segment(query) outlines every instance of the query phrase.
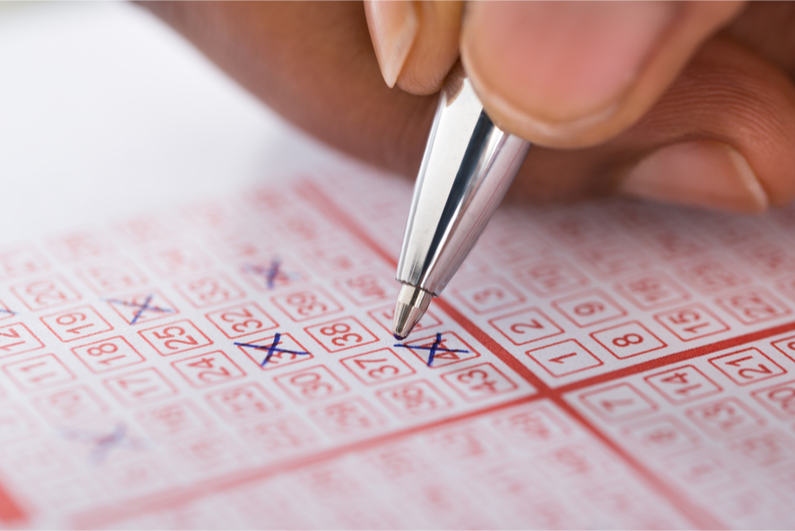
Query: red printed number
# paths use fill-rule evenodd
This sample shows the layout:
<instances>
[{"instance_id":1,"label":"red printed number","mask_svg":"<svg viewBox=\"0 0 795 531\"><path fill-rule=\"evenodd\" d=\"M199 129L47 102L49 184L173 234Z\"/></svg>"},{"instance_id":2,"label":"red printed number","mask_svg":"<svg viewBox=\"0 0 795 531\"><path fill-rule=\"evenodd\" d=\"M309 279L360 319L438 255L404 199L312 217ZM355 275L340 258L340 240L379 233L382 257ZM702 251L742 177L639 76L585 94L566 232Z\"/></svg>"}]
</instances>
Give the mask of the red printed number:
<instances>
[{"instance_id":1,"label":"red printed number","mask_svg":"<svg viewBox=\"0 0 795 531\"><path fill-rule=\"evenodd\" d=\"M19 323L0 327L0 358L39 349L45 346L40 342L24 324Z\"/></svg>"},{"instance_id":2,"label":"red printed number","mask_svg":"<svg viewBox=\"0 0 795 531\"><path fill-rule=\"evenodd\" d=\"M61 277L53 277L51 278L14 285L10 288L24 304L32 311L37 311L77 301L82 297Z\"/></svg>"},{"instance_id":3,"label":"red printed number","mask_svg":"<svg viewBox=\"0 0 795 531\"><path fill-rule=\"evenodd\" d=\"M33 391L65 383L75 379L74 375L67 369L65 365L52 354L48 354L5 365L3 369L6 373L18 386L22 391Z\"/></svg>"},{"instance_id":4,"label":"red printed number","mask_svg":"<svg viewBox=\"0 0 795 531\"><path fill-rule=\"evenodd\" d=\"M139 333L143 339L147 341L158 353L164 356L176 354L194 349L211 345L212 341L201 332L189 320L185 320L140 331Z\"/></svg>"},{"instance_id":5,"label":"red printed number","mask_svg":"<svg viewBox=\"0 0 795 531\"><path fill-rule=\"evenodd\" d=\"M86 306L42 317L41 320L61 341L67 342L107 332L113 329L92 307Z\"/></svg>"},{"instance_id":6,"label":"red printed number","mask_svg":"<svg viewBox=\"0 0 795 531\"><path fill-rule=\"evenodd\" d=\"M121 337L114 337L108 339L82 346L72 348L72 352L93 372L98 373L106 372L115 369L143 362L144 358L134 349L127 340Z\"/></svg>"},{"instance_id":7,"label":"red printed number","mask_svg":"<svg viewBox=\"0 0 795 531\"><path fill-rule=\"evenodd\" d=\"M391 349L383 349L342 359L340 362L361 381L367 385L374 385L410 375L416 372L407 364Z\"/></svg>"},{"instance_id":8,"label":"red printed number","mask_svg":"<svg viewBox=\"0 0 795 531\"><path fill-rule=\"evenodd\" d=\"M467 400L474 401L482 400L494 396L506 393L517 389L516 385L490 363L485 363L475 366L455 371L442 375L442 379Z\"/></svg>"},{"instance_id":9,"label":"red printed number","mask_svg":"<svg viewBox=\"0 0 795 531\"><path fill-rule=\"evenodd\" d=\"M709 379L695 367L688 365L666 371L645 377L646 381L661 394L672 403L677 404L691 401L696 399L715 394L721 391L720 387Z\"/></svg>"},{"instance_id":10,"label":"red printed number","mask_svg":"<svg viewBox=\"0 0 795 531\"><path fill-rule=\"evenodd\" d=\"M314 288L310 290L297 291L283 295L273 297L272 301L294 321L299 322L318 317L329 315L336 312L342 311L342 307L320 288Z\"/></svg>"},{"instance_id":11,"label":"red printed number","mask_svg":"<svg viewBox=\"0 0 795 531\"><path fill-rule=\"evenodd\" d=\"M735 383L739 385L746 385L758 381L774 377L786 373L784 369L774 362L759 350L755 348L751 348L738 352L724 355L709 359L710 363L716 367L725 374Z\"/></svg>"},{"instance_id":12,"label":"red printed number","mask_svg":"<svg viewBox=\"0 0 795 531\"><path fill-rule=\"evenodd\" d=\"M522 345L564 333L563 330L553 322L544 314L540 310L534 309L528 309L490 320L489 323L499 331L515 345Z\"/></svg>"},{"instance_id":13,"label":"red printed number","mask_svg":"<svg viewBox=\"0 0 795 531\"><path fill-rule=\"evenodd\" d=\"M384 404L397 415L403 417L413 417L424 416L446 410L452 407L453 403L428 382L424 381L419 381L411 383L380 390L377 395Z\"/></svg>"},{"instance_id":14,"label":"red printed number","mask_svg":"<svg viewBox=\"0 0 795 531\"><path fill-rule=\"evenodd\" d=\"M220 351L216 351L178 361L172 362L173 367L194 387L204 387L244 377L245 374L227 355Z\"/></svg>"},{"instance_id":15,"label":"red printed number","mask_svg":"<svg viewBox=\"0 0 795 531\"><path fill-rule=\"evenodd\" d=\"M106 379L105 384L119 399L122 403L135 404L163 399L177 394L176 388L169 382L155 369L149 368Z\"/></svg>"},{"instance_id":16,"label":"red printed number","mask_svg":"<svg viewBox=\"0 0 795 531\"><path fill-rule=\"evenodd\" d=\"M730 330L728 326L717 318L713 313L708 310L702 304L695 304L690 306L677 309L655 315L654 318L684 342Z\"/></svg>"},{"instance_id":17,"label":"red printed number","mask_svg":"<svg viewBox=\"0 0 795 531\"><path fill-rule=\"evenodd\" d=\"M313 326L306 328L307 333L312 337L329 352L336 352L377 342L379 340L357 320L351 317L346 317L336 321Z\"/></svg>"},{"instance_id":18,"label":"red printed number","mask_svg":"<svg viewBox=\"0 0 795 531\"><path fill-rule=\"evenodd\" d=\"M303 370L283 375L275 378L276 383L292 396L300 401L316 401L346 393L349 388L327 368L323 366L317 366Z\"/></svg>"},{"instance_id":19,"label":"red printed number","mask_svg":"<svg viewBox=\"0 0 795 531\"><path fill-rule=\"evenodd\" d=\"M176 289L196 308L202 308L231 301L242 298L244 294L242 290L234 284L228 276L220 274L198 277L197 278L175 284Z\"/></svg>"},{"instance_id":20,"label":"red printed number","mask_svg":"<svg viewBox=\"0 0 795 531\"><path fill-rule=\"evenodd\" d=\"M277 324L255 303L244 303L226 309L213 312L207 314L207 318L220 330L229 338L233 339L247 335L276 328Z\"/></svg>"}]
</instances>

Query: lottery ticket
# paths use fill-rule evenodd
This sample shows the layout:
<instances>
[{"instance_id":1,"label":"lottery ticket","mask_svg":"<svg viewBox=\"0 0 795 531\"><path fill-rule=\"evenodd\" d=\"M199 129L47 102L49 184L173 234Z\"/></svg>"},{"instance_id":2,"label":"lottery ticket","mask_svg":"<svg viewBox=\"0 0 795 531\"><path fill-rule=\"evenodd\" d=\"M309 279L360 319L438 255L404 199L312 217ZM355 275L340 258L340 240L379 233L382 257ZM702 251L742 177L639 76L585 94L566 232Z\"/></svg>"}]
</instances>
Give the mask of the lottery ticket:
<instances>
[{"instance_id":1,"label":"lottery ticket","mask_svg":"<svg viewBox=\"0 0 795 531\"><path fill-rule=\"evenodd\" d=\"M412 190L409 182L365 174L277 179L254 189L71 230L61 228L34 240L0 248L0 523L7 527L92 528L781 528L795 526L795 211L792 207L759 217L737 217L617 199L554 207L503 206L469 258L408 340L398 341L389 333L398 285L393 276Z\"/></svg>"}]
</instances>

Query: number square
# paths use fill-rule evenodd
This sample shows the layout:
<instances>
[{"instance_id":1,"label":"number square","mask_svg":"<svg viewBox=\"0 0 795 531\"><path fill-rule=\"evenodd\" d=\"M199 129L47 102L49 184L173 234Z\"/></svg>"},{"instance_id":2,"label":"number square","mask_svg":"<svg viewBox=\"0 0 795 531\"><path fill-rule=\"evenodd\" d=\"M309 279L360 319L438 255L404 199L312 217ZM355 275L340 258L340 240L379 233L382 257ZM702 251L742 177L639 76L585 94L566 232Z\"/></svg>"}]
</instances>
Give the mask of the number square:
<instances>
[{"instance_id":1,"label":"number square","mask_svg":"<svg viewBox=\"0 0 795 531\"><path fill-rule=\"evenodd\" d=\"M641 310L648 310L683 303L690 299L690 293L672 280L669 276L657 272L645 274L616 284L616 290Z\"/></svg>"},{"instance_id":2,"label":"number square","mask_svg":"<svg viewBox=\"0 0 795 531\"><path fill-rule=\"evenodd\" d=\"M443 332L430 337L423 338L400 344L396 344L395 347L407 348L429 368L439 368L480 357L480 354L454 332ZM433 359L429 358L433 352Z\"/></svg>"},{"instance_id":3,"label":"number square","mask_svg":"<svg viewBox=\"0 0 795 531\"><path fill-rule=\"evenodd\" d=\"M479 277L477 281L466 286L458 287L452 290L452 296L461 302L472 311L478 314L485 314L514 307L525 302L526 298L506 280L499 276Z\"/></svg>"},{"instance_id":4,"label":"number square","mask_svg":"<svg viewBox=\"0 0 795 531\"><path fill-rule=\"evenodd\" d=\"M395 304L391 303L368 312L368 315L374 319L382 328L390 334L392 334L392 328L394 317ZM442 325L442 322L433 312L427 311L413 329L411 333L415 333L433 328Z\"/></svg>"},{"instance_id":5,"label":"number square","mask_svg":"<svg viewBox=\"0 0 795 531\"><path fill-rule=\"evenodd\" d=\"M21 323L17 323L0 327L0 358L44 348L44 344L30 331L28 327Z\"/></svg>"},{"instance_id":6,"label":"number square","mask_svg":"<svg viewBox=\"0 0 795 531\"><path fill-rule=\"evenodd\" d=\"M680 269L680 275L676 278L682 278L695 289L702 293L707 294L741 286L749 281L748 277L730 269L724 264L725 260L720 260L713 258L708 258L688 264Z\"/></svg>"},{"instance_id":7,"label":"number square","mask_svg":"<svg viewBox=\"0 0 795 531\"><path fill-rule=\"evenodd\" d=\"M626 240L616 239L611 239L578 250L578 262L592 271L601 278L610 278L625 273L629 270L644 269L648 267L648 259L633 245Z\"/></svg>"},{"instance_id":8,"label":"number square","mask_svg":"<svg viewBox=\"0 0 795 531\"><path fill-rule=\"evenodd\" d=\"M474 366L445 373L441 377L450 387L467 401L476 402L514 391L519 387L491 363L483 363Z\"/></svg>"},{"instance_id":9,"label":"number square","mask_svg":"<svg viewBox=\"0 0 795 531\"><path fill-rule=\"evenodd\" d=\"M795 361L795 336L790 336L790 337L775 341L772 344L774 347L788 358L793 361Z\"/></svg>"},{"instance_id":10,"label":"number square","mask_svg":"<svg viewBox=\"0 0 795 531\"><path fill-rule=\"evenodd\" d=\"M144 291L121 297L105 299L112 309L127 323L131 325L135 325L158 319L173 317L179 313L177 308L157 290Z\"/></svg>"},{"instance_id":11,"label":"number square","mask_svg":"<svg viewBox=\"0 0 795 531\"><path fill-rule=\"evenodd\" d=\"M349 387L325 366L320 365L274 377L274 381L291 397L299 403L317 401L345 394L349 391Z\"/></svg>"},{"instance_id":12,"label":"number square","mask_svg":"<svg viewBox=\"0 0 795 531\"><path fill-rule=\"evenodd\" d=\"M519 282L541 297L571 292L589 285L589 279L571 264L560 259L537 262L521 266L514 271L513 277Z\"/></svg>"},{"instance_id":13,"label":"number square","mask_svg":"<svg viewBox=\"0 0 795 531\"><path fill-rule=\"evenodd\" d=\"M90 260L96 260L112 256L116 254L116 250L113 244L105 237L95 232L84 231L74 231L47 238L47 249L61 261L66 262L78 262Z\"/></svg>"},{"instance_id":14,"label":"number square","mask_svg":"<svg viewBox=\"0 0 795 531\"><path fill-rule=\"evenodd\" d=\"M265 260L255 257L255 261L243 264L240 269L240 274L249 285L262 292L268 292L283 288L293 283L307 279L309 275L299 266L296 259L283 255Z\"/></svg>"},{"instance_id":15,"label":"number square","mask_svg":"<svg viewBox=\"0 0 795 531\"><path fill-rule=\"evenodd\" d=\"M738 385L747 385L759 381L775 377L787 373L784 369L763 353L758 348L749 348L744 350L711 358L708 361Z\"/></svg>"},{"instance_id":16,"label":"number square","mask_svg":"<svg viewBox=\"0 0 795 531\"><path fill-rule=\"evenodd\" d=\"M279 326L260 306L252 302L246 302L221 310L219 310L206 314L207 319L215 325L227 338L234 339L248 335L273 329Z\"/></svg>"},{"instance_id":17,"label":"number square","mask_svg":"<svg viewBox=\"0 0 795 531\"><path fill-rule=\"evenodd\" d=\"M728 326L702 304L698 303L653 315L655 319L678 338L686 342L731 330Z\"/></svg>"},{"instance_id":18,"label":"number square","mask_svg":"<svg viewBox=\"0 0 795 531\"><path fill-rule=\"evenodd\" d=\"M119 368L137 364L145 361L144 357L123 337L114 337L72 348L72 353L94 373L103 373Z\"/></svg>"},{"instance_id":19,"label":"number square","mask_svg":"<svg viewBox=\"0 0 795 531\"><path fill-rule=\"evenodd\" d=\"M386 419L369 403L361 397L355 397L343 401L317 406L308 411L308 417L325 432L331 435L347 437L370 433L386 424Z\"/></svg>"},{"instance_id":20,"label":"number square","mask_svg":"<svg viewBox=\"0 0 795 531\"><path fill-rule=\"evenodd\" d=\"M583 393L578 397L587 407L601 418L609 422L621 422L638 418L649 415L657 411L658 407L655 403L629 383L620 383L599 389Z\"/></svg>"},{"instance_id":21,"label":"number square","mask_svg":"<svg viewBox=\"0 0 795 531\"><path fill-rule=\"evenodd\" d=\"M212 345L214 343L205 335L189 320L183 320L142 330L137 333L162 356L168 356Z\"/></svg>"},{"instance_id":22,"label":"number square","mask_svg":"<svg viewBox=\"0 0 795 531\"><path fill-rule=\"evenodd\" d=\"M644 447L659 457L667 457L673 455L680 454L697 449L699 445L699 438L692 430L686 426L677 418L667 415L634 424L623 429L624 433Z\"/></svg>"},{"instance_id":23,"label":"number square","mask_svg":"<svg viewBox=\"0 0 795 531\"><path fill-rule=\"evenodd\" d=\"M751 394L756 400L777 417L783 420L790 420L795 418L795 379L769 387L753 391Z\"/></svg>"},{"instance_id":24,"label":"number square","mask_svg":"<svg viewBox=\"0 0 795 531\"><path fill-rule=\"evenodd\" d=\"M47 354L3 365L3 370L7 375L22 391L29 392L51 387L75 380L74 374L53 354Z\"/></svg>"},{"instance_id":25,"label":"number square","mask_svg":"<svg viewBox=\"0 0 795 531\"><path fill-rule=\"evenodd\" d=\"M577 340L568 340L529 351L525 354L537 363L548 373L556 378L566 376L603 365L602 361L583 346Z\"/></svg>"},{"instance_id":26,"label":"number square","mask_svg":"<svg viewBox=\"0 0 795 531\"><path fill-rule=\"evenodd\" d=\"M538 308L529 308L491 319L489 323L515 345L523 345L558 335L565 332Z\"/></svg>"},{"instance_id":27,"label":"number square","mask_svg":"<svg viewBox=\"0 0 795 531\"><path fill-rule=\"evenodd\" d=\"M414 374L417 372L405 362L392 350L388 348L378 350L341 359L340 362L360 381L366 385L376 385Z\"/></svg>"},{"instance_id":28,"label":"number square","mask_svg":"<svg viewBox=\"0 0 795 531\"><path fill-rule=\"evenodd\" d=\"M123 291L127 291L145 286L147 281L146 277L135 267L131 264L117 263L96 265L83 267L77 270L77 275L96 293L102 295Z\"/></svg>"},{"instance_id":29,"label":"number square","mask_svg":"<svg viewBox=\"0 0 795 531\"><path fill-rule=\"evenodd\" d=\"M375 393L378 399L399 418L414 418L437 414L453 408L454 403L442 394L439 390L426 380L420 380L413 382L381 389Z\"/></svg>"},{"instance_id":30,"label":"number square","mask_svg":"<svg viewBox=\"0 0 795 531\"><path fill-rule=\"evenodd\" d=\"M765 424L762 418L736 398L731 397L725 399L693 407L685 411L688 418L708 435L721 439L749 433L757 430Z\"/></svg>"},{"instance_id":31,"label":"number square","mask_svg":"<svg viewBox=\"0 0 795 531\"><path fill-rule=\"evenodd\" d=\"M553 306L565 317L577 326L583 328L621 317L626 315L626 311L601 290L594 289L572 295L552 302Z\"/></svg>"},{"instance_id":32,"label":"number square","mask_svg":"<svg viewBox=\"0 0 795 531\"><path fill-rule=\"evenodd\" d=\"M57 391L36 397L31 401L41 414L54 422L61 423L66 422L77 423L105 415L108 409L107 405L102 402L92 390L85 386L81 386L70 389Z\"/></svg>"},{"instance_id":33,"label":"number square","mask_svg":"<svg viewBox=\"0 0 795 531\"><path fill-rule=\"evenodd\" d=\"M722 391L721 387L715 383L694 366L686 365L647 376L644 379L647 383L672 404L681 404L716 394Z\"/></svg>"},{"instance_id":34,"label":"number square","mask_svg":"<svg viewBox=\"0 0 795 531\"><path fill-rule=\"evenodd\" d=\"M324 290L316 286L312 286L307 289L304 289L272 297L271 301L291 319L296 322L300 322L333 314L342 311L343 307Z\"/></svg>"},{"instance_id":35,"label":"number square","mask_svg":"<svg viewBox=\"0 0 795 531\"><path fill-rule=\"evenodd\" d=\"M221 418L228 422L235 423L258 419L270 415L281 407L274 398L257 383L245 383L234 387L228 387L208 393L205 397L206 401L217 414Z\"/></svg>"},{"instance_id":36,"label":"number square","mask_svg":"<svg viewBox=\"0 0 795 531\"><path fill-rule=\"evenodd\" d=\"M230 302L244 298L245 294L242 289L235 284L228 275L221 273L215 273L192 278L181 281L174 284L175 289L195 308L205 308L216 305Z\"/></svg>"},{"instance_id":37,"label":"number square","mask_svg":"<svg viewBox=\"0 0 795 531\"><path fill-rule=\"evenodd\" d=\"M138 424L151 436L155 438L170 439L174 437L192 433L207 433L212 424L208 416L191 401L181 401L162 405L155 406L136 412L135 417Z\"/></svg>"},{"instance_id":38,"label":"number square","mask_svg":"<svg viewBox=\"0 0 795 531\"><path fill-rule=\"evenodd\" d=\"M667 345L640 323L634 321L589 334L617 359L624 359L652 352L666 347Z\"/></svg>"},{"instance_id":39,"label":"number square","mask_svg":"<svg viewBox=\"0 0 795 531\"><path fill-rule=\"evenodd\" d=\"M103 383L120 402L125 405L133 405L160 400L178 395L178 389L166 379L157 369L147 368L105 379Z\"/></svg>"},{"instance_id":40,"label":"number square","mask_svg":"<svg viewBox=\"0 0 795 531\"><path fill-rule=\"evenodd\" d=\"M63 342L67 342L101 334L113 330L113 327L91 306L83 306L42 317L40 319L45 326Z\"/></svg>"},{"instance_id":41,"label":"number square","mask_svg":"<svg viewBox=\"0 0 795 531\"><path fill-rule=\"evenodd\" d=\"M5 277L10 278L15 278L29 275L42 273L51 267L50 263L44 256L35 246L28 244L17 245L6 247L0 250L0 274Z\"/></svg>"},{"instance_id":42,"label":"number square","mask_svg":"<svg viewBox=\"0 0 795 531\"><path fill-rule=\"evenodd\" d=\"M289 334L280 334L276 348L271 351L276 339L276 335L259 339L248 340L244 342L236 342L235 345L263 370L277 369L292 364L313 359L313 355L306 350L300 343Z\"/></svg>"},{"instance_id":43,"label":"number square","mask_svg":"<svg viewBox=\"0 0 795 531\"><path fill-rule=\"evenodd\" d=\"M352 317L344 317L336 320L308 327L304 329L309 335L325 349L331 353L337 352L378 342L378 338L367 329L356 319Z\"/></svg>"},{"instance_id":44,"label":"number square","mask_svg":"<svg viewBox=\"0 0 795 531\"><path fill-rule=\"evenodd\" d=\"M10 286L11 291L30 311L37 311L47 309L72 303L80 300L81 296L62 276L56 275L51 277L32 281L28 281Z\"/></svg>"},{"instance_id":45,"label":"number square","mask_svg":"<svg viewBox=\"0 0 795 531\"><path fill-rule=\"evenodd\" d=\"M219 384L245 377L245 372L237 365L222 351L214 351L170 363L186 381L194 387L201 388Z\"/></svg>"},{"instance_id":46,"label":"number square","mask_svg":"<svg viewBox=\"0 0 795 531\"><path fill-rule=\"evenodd\" d=\"M151 269L161 278L165 278L186 275L209 269L213 264L209 256L203 251L194 245L182 241L178 243L169 243L151 248L144 253L144 260Z\"/></svg>"},{"instance_id":47,"label":"number square","mask_svg":"<svg viewBox=\"0 0 795 531\"><path fill-rule=\"evenodd\" d=\"M383 301L393 299L397 294L393 283L387 283L383 280L390 277L372 272L353 274L348 275L335 281L335 284L340 292L353 302L356 306L368 306Z\"/></svg>"},{"instance_id":48,"label":"number square","mask_svg":"<svg viewBox=\"0 0 795 531\"><path fill-rule=\"evenodd\" d=\"M732 294L719 298L715 301L740 322L749 325L781 317L791 313L790 309L782 302L765 289L755 289Z\"/></svg>"}]
</instances>

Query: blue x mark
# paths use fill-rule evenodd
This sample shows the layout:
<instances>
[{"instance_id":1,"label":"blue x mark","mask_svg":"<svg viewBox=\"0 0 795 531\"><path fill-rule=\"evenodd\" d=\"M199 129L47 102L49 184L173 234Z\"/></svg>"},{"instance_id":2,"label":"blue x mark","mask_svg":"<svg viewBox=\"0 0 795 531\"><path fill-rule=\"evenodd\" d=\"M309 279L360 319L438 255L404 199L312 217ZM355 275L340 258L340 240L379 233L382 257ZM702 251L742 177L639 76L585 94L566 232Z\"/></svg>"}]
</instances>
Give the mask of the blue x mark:
<instances>
[{"instance_id":1,"label":"blue x mark","mask_svg":"<svg viewBox=\"0 0 795 531\"><path fill-rule=\"evenodd\" d=\"M116 299L106 299L107 302L138 308L138 309L130 323L133 326L146 310L168 313L174 311L174 310L149 305L154 296L153 294L150 294L141 305L140 304L133 302Z\"/></svg>"},{"instance_id":2,"label":"blue x mark","mask_svg":"<svg viewBox=\"0 0 795 531\"><path fill-rule=\"evenodd\" d=\"M434 343L430 347L424 346L417 346L405 344L394 344L395 347L407 348L417 350L429 350L429 355L427 364L430 368L437 352L446 352L467 353L470 351L463 349L449 349L441 346L442 340L441 333L437 333Z\"/></svg>"},{"instance_id":3,"label":"blue x mark","mask_svg":"<svg viewBox=\"0 0 795 531\"><path fill-rule=\"evenodd\" d=\"M264 359L260 365L264 367L276 352L282 352L297 355L307 355L310 353L277 348L281 339L281 334L277 332L271 345L267 346L253 344L241 343L233 343L238 346L252 348L260 350L267 350L267 353Z\"/></svg>"}]
</instances>

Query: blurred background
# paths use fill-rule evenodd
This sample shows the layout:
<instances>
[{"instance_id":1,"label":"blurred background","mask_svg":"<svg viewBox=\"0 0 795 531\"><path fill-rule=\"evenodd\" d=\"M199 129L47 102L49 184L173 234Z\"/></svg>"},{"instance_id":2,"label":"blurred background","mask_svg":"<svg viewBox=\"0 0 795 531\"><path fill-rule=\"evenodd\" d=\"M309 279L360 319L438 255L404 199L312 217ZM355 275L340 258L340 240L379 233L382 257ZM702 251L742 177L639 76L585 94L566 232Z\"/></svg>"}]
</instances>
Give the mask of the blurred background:
<instances>
[{"instance_id":1,"label":"blurred background","mask_svg":"<svg viewBox=\"0 0 795 531\"><path fill-rule=\"evenodd\" d=\"M234 83L167 26L142 9L125 2L0 2L0 244L146 209L237 190L242 186L304 171L349 171L360 164L334 153L292 127Z\"/></svg>"}]
</instances>

